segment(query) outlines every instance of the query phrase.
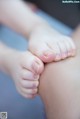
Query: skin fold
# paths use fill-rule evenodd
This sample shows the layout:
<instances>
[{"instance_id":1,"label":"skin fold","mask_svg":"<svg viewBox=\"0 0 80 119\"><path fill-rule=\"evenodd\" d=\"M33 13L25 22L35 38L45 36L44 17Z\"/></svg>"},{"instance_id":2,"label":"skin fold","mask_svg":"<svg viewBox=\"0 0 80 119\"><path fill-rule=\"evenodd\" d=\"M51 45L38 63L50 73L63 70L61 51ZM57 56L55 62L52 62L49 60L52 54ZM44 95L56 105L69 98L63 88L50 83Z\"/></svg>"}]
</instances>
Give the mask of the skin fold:
<instances>
[{"instance_id":1,"label":"skin fold","mask_svg":"<svg viewBox=\"0 0 80 119\"><path fill-rule=\"evenodd\" d=\"M73 34L72 37L76 45L77 49L76 56L74 57L69 58L65 60L63 60L59 62L53 62L45 65L45 69L40 78L40 80L39 93L45 105L46 115L47 115L47 119L80 119L80 25Z\"/></svg>"},{"instance_id":2,"label":"skin fold","mask_svg":"<svg viewBox=\"0 0 80 119\"><path fill-rule=\"evenodd\" d=\"M29 39L28 47L28 51L21 52L10 48L5 45L2 43L0 43L0 70L4 71L9 74L12 78L19 93L26 98L32 98L35 96L36 96L38 89L39 79L38 81L40 75L43 71L44 67L44 64L42 63L47 63L55 61L59 61L63 59L65 59L69 57L73 57L75 54L76 48L74 43L70 37L68 36L66 36L57 31L56 30L56 29L51 27L48 22L34 12L32 10L30 6L29 8L29 5L25 3L21 0L0 0L0 24L2 24L8 27L21 35L26 38Z\"/></svg>"}]
</instances>

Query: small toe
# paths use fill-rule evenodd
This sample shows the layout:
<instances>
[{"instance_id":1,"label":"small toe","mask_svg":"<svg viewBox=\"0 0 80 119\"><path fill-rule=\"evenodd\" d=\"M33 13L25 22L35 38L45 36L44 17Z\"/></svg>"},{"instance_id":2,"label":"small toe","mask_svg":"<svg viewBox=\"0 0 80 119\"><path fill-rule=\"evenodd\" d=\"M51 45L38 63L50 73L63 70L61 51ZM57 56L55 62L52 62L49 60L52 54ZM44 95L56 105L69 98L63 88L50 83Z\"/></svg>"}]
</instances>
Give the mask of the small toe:
<instances>
[{"instance_id":1,"label":"small toe","mask_svg":"<svg viewBox=\"0 0 80 119\"><path fill-rule=\"evenodd\" d=\"M32 69L34 70L36 74L41 74L43 72L44 68L44 66L42 62L41 63L41 59L40 61L37 57L35 57L33 62L32 63Z\"/></svg>"},{"instance_id":2,"label":"small toe","mask_svg":"<svg viewBox=\"0 0 80 119\"><path fill-rule=\"evenodd\" d=\"M57 54L54 61L60 61L61 59L61 55L59 54Z\"/></svg>"},{"instance_id":3,"label":"small toe","mask_svg":"<svg viewBox=\"0 0 80 119\"><path fill-rule=\"evenodd\" d=\"M55 50L52 49L48 44L48 43L45 42L40 45L37 45L37 47L35 46L36 47L32 49L34 50L29 50L42 61L45 63L48 63L54 61L55 57ZM55 49L54 46L52 47ZM50 44L52 44L51 42Z\"/></svg>"},{"instance_id":4,"label":"small toe","mask_svg":"<svg viewBox=\"0 0 80 119\"><path fill-rule=\"evenodd\" d=\"M48 48L48 51L47 49L43 51L42 50L42 55L40 57L42 60L43 61L46 63L49 62L56 61L60 59L60 50L57 44L58 43L50 43L52 44L48 43L46 44Z\"/></svg>"},{"instance_id":5,"label":"small toe","mask_svg":"<svg viewBox=\"0 0 80 119\"><path fill-rule=\"evenodd\" d=\"M34 55L31 53L27 51L24 55L23 60L23 64L22 64L24 68L31 71L35 74L39 74L43 71L44 67L44 65L42 61Z\"/></svg>"},{"instance_id":6,"label":"small toe","mask_svg":"<svg viewBox=\"0 0 80 119\"><path fill-rule=\"evenodd\" d=\"M65 59L68 55L67 53L67 49L65 41L62 39L61 42L58 42L58 45L60 49L60 53L61 59Z\"/></svg>"},{"instance_id":7,"label":"small toe","mask_svg":"<svg viewBox=\"0 0 80 119\"><path fill-rule=\"evenodd\" d=\"M73 56L75 56L76 52L76 47L74 43L70 37L66 37L66 44L68 51L67 49L68 53L68 57Z\"/></svg>"}]
</instances>

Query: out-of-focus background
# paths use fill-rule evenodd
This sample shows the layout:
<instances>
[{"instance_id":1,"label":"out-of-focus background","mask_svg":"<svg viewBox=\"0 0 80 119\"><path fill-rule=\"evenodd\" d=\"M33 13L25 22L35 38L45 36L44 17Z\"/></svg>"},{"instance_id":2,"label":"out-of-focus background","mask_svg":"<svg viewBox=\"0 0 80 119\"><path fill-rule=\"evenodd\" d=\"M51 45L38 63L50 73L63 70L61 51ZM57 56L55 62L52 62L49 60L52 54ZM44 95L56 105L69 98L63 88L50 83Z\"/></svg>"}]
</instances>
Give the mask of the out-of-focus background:
<instances>
[{"instance_id":1,"label":"out-of-focus background","mask_svg":"<svg viewBox=\"0 0 80 119\"><path fill-rule=\"evenodd\" d=\"M72 28L75 28L80 22L80 3L72 3L74 4L70 3L64 3L63 5L62 1L72 1L70 0L23 0L26 1L31 1L31 2L36 4L39 8L43 10L53 17L57 18L59 20ZM73 2L76 1L80 1L80 0L72 0Z\"/></svg>"},{"instance_id":2,"label":"out-of-focus background","mask_svg":"<svg viewBox=\"0 0 80 119\"><path fill-rule=\"evenodd\" d=\"M19 95L16 90L13 82L10 77L5 74L1 72L0 73L0 112L8 112L8 119L46 119L46 116L43 102L42 101L39 96L32 100L26 99ZM64 34L69 35L71 34L73 30L72 28L74 28L79 24L80 20L80 9L79 4L71 5L73 4L62 4L61 0L33 0L31 1L36 3L40 9L37 12L36 10L36 14L42 17L47 20L50 25L59 31ZM6 27L1 25L0 28L0 39L9 46L18 50L24 51L26 50L28 46L28 42L25 39L25 38L16 33L10 29Z\"/></svg>"}]
</instances>

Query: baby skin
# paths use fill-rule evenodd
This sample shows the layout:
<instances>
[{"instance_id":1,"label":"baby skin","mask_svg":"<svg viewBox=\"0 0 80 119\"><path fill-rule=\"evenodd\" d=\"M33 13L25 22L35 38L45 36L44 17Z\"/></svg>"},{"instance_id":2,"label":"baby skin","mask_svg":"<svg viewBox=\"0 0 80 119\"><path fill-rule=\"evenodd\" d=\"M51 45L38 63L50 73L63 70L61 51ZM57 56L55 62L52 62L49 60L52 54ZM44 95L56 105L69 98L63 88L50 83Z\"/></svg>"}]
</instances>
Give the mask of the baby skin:
<instances>
[{"instance_id":1,"label":"baby skin","mask_svg":"<svg viewBox=\"0 0 80 119\"><path fill-rule=\"evenodd\" d=\"M10 48L9 48L1 43L0 44L0 68L3 72L4 71L9 74L12 78L15 84L16 88L21 95L26 98L31 98L35 97L38 91L39 79L40 74L42 73L44 69L44 65L43 62L47 62L58 61L62 59L65 59L66 57L75 56L74 51L72 51L66 55L64 54L62 54L62 58L58 56L59 57L54 57L54 54L52 49L56 48L54 47L49 46L50 48L50 50L46 44L47 41L45 39L45 42L42 41L42 46L41 44L39 45L37 40L33 40L32 40L31 44L34 44L31 47L33 53L32 53L29 51L22 52L20 51L14 50ZM43 52L45 47L50 51L51 49L52 54L47 54L47 52L42 56L43 55L38 53L41 53L37 51L43 50L41 51ZM39 57L40 54L40 60L36 55L37 52ZM39 50L35 50L36 46ZM68 38L66 36L66 43ZM35 35L34 35L33 39L34 39ZM70 50L72 50L71 47ZM34 54L35 52L35 56Z\"/></svg>"},{"instance_id":2,"label":"baby skin","mask_svg":"<svg viewBox=\"0 0 80 119\"><path fill-rule=\"evenodd\" d=\"M9 74L12 78L19 93L26 98L33 98L37 92L37 88L39 83L39 81L38 81L40 73L42 72L44 67L43 68L43 64L39 58L38 58L32 54L28 51L24 52L20 52L9 48L4 45L1 42L0 45L0 69L5 72Z\"/></svg>"},{"instance_id":3,"label":"baby skin","mask_svg":"<svg viewBox=\"0 0 80 119\"><path fill-rule=\"evenodd\" d=\"M53 29L48 25L44 24L46 25L38 25L31 34L29 38L29 50L35 55L39 58L45 63L48 63L54 61L59 61L63 59L65 59L72 56L75 56L75 53L76 49L74 44L71 38L67 36L61 34L57 31Z\"/></svg>"},{"instance_id":4,"label":"baby skin","mask_svg":"<svg viewBox=\"0 0 80 119\"><path fill-rule=\"evenodd\" d=\"M75 46L71 38L68 37L61 34L50 26L44 19L34 13L29 7L29 5L26 5L23 1L19 0L18 1L14 0L9 0L7 1L3 0L1 1L0 2L0 22L5 25L13 29L18 33L22 34L23 36L28 38L29 40L29 50L36 56L44 62L47 63L47 62L58 61L62 59L64 59L68 57L76 55L75 54Z\"/></svg>"},{"instance_id":5,"label":"baby skin","mask_svg":"<svg viewBox=\"0 0 80 119\"><path fill-rule=\"evenodd\" d=\"M15 83L17 89L20 94L27 98L31 98L35 96L37 93L37 88L39 83L39 79L38 81L40 74L43 72L44 68L44 64L42 63L47 63L55 61L59 61L66 58L70 57L75 56L75 51L76 49L74 43L70 37L66 36L65 36L61 34L50 26L46 21L37 15L26 5L21 0L15 1L17 0L9 0L6 2L5 0L1 0L3 1L0 1L0 23L5 25L11 28L25 37L27 37L29 40L29 51L24 52L20 52L9 48L4 45L1 42L0 47L0 69L8 73L13 79Z\"/></svg>"}]
</instances>

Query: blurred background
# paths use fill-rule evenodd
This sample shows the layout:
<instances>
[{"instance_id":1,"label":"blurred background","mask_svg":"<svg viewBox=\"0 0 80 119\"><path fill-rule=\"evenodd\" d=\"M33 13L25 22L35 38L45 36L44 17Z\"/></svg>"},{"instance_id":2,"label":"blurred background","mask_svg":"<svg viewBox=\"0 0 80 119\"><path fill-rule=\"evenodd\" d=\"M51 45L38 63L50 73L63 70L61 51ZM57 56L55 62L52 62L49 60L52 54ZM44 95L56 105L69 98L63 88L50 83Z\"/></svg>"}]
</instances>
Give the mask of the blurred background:
<instances>
[{"instance_id":1,"label":"blurred background","mask_svg":"<svg viewBox=\"0 0 80 119\"><path fill-rule=\"evenodd\" d=\"M11 79L11 77L10 77L5 74L1 72L0 73L0 112L8 112L8 119L46 119L45 108L44 110L44 105L40 97L38 96L32 100L26 99L19 95L16 90L14 84ZM31 2L37 5L39 9L36 12L36 14L40 16L46 20L52 27L64 34L69 35L73 32L73 30L80 22L80 4L62 4L62 0L24 0L30 2ZM18 50L25 51L28 46L28 42L25 39L25 38L16 33L10 29L6 27L1 25L0 28L0 39L9 46Z\"/></svg>"},{"instance_id":2,"label":"blurred background","mask_svg":"<svg viewBox=\"0 0 80 119\"><path fill-rule=\"evenodd\" d=\"M31 2L36 4L39 8L43 10L53 17L54 17L61 21L67 25L73 28L75 28L80 22L80 3L78 4L73 3L75 4L71 4L67 3L69 4L65 3L63 5L62 0L23 0L26 1L31 1ZM75 0L78 1L80 0Z\"/></svg>"}]
</instances>

